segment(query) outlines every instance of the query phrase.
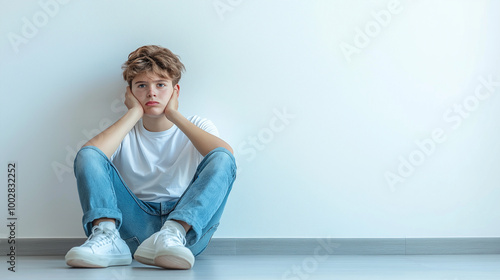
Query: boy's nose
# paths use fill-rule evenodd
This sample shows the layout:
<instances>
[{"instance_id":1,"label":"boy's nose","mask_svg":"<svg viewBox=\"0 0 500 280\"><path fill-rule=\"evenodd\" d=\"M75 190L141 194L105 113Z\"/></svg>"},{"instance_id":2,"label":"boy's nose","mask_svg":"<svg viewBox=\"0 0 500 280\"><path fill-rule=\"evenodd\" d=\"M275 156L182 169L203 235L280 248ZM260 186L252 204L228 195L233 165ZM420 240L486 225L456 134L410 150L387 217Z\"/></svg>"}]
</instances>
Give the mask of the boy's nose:
<instances>
[{"instance_id":1,"label":"boy's nose","mask_svg":"<svg viewBox=\"0 0 500 280\"><path fill-rule=\"evenodd\" d=\"M154 89L150 89L148 92L147 96L149 97L156 96L156 93Z\"/></svg>"}]
</instances>

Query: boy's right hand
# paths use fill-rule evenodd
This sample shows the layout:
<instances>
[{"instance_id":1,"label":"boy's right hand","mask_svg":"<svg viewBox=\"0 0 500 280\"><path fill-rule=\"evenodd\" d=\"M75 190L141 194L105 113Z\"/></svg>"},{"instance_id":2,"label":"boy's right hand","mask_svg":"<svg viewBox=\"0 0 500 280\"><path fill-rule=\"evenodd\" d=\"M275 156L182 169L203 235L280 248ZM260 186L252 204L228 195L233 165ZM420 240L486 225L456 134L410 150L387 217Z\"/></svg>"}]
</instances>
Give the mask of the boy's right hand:
<instances>
[{"instance_id":1,"label":"boy's right hand","mask_svg":"<svg viewBox=\"0 0 500 280\"><path fill-rule=\"evenodd\" d=\"M143 114L144 112L144 110L142 106L138 100L133 94L129 86L127 86L126 90L125 99L124 103L129 110L133 109L137 109L139 111Z\"/></svg>"}]
</instances>

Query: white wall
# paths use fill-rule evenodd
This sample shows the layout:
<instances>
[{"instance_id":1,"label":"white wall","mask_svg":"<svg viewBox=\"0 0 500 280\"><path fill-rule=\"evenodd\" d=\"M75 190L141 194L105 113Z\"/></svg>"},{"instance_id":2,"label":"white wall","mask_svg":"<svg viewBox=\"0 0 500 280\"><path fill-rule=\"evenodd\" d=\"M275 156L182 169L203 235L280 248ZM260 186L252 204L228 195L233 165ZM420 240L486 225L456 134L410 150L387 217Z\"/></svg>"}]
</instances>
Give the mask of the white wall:
<instances>
[{"instance_id":1,"label":"white wall","mask_svg":"<svg viewBox=\"0 0 500 280\"><path fill-rule=\"evenodd\" d=\"M80 208L72 168L72 160L79 144L123 115L122 97L124 90L120 67L130 52L143 45L158 44L169 48L180 56L188 70L181 80L181 112L185 115L198 114L214 121L223 136L236 150L240 171L216 237L431 237L500 236L500 133L497 126L500 113L500 41L497 36L500 19L500 3L496 1L285 1L267 0L237 1L221 0L199 1L42 1L1 1L0 31L2 44L0 93L2 97L0 150L2 189L6 189L8 161L16 161L18 186L17 237L83 237ZM6 190L1 192L0 209L5 224L7 217ZM386 178L388 171L402 179L391 188ZM480 79L491 79L497 82L486 89ZM7 236L7 227L0 226L0 236ZM59 165L59 175L53 170Z\"/></svg>"}]
</instances>

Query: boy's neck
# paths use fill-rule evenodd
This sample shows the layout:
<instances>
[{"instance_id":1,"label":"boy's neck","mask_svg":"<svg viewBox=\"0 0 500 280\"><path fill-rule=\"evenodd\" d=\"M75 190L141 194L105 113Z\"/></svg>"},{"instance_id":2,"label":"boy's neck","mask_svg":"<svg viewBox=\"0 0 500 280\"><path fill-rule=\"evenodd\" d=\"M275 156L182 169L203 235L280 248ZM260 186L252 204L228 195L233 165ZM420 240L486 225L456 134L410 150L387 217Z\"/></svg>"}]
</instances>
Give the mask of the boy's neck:
<instances>
[{"instance_id":1,"label":"boy's neck","mask_svg":"<svg viewBox=\"0 0 500 280\"><path fill-rule=\"evenodd\" d=\"M146 130L153 132L158 132L165 131L169 129L173 126L173 122L169 121L164 115L160 117L154 117L154 118L147 116L143 116L143 125Z\"/></svg>"}]
</instances>

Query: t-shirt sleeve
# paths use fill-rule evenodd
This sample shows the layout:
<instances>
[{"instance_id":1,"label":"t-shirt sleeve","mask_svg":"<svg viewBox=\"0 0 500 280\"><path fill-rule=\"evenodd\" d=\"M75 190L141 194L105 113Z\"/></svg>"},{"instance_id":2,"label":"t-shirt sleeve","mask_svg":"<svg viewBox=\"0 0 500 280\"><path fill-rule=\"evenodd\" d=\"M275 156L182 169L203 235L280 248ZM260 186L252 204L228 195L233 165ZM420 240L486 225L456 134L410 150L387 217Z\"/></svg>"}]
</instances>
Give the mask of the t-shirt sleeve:
<instances>
[{"instance_id":1,"label":"t-shirt sleeve","mask_svg":"<svg viewBox=\"0 0 500 280\"><path fill-rule=\"evenodd\" d=\"M116 150L110 158L110 161L113 162L113 160L116 156L121 150L123 141L122 141Z\"/></svg>"},{"instance_id":2,"label":"t-shirt sleeve","mask_svg":"<svg viewBox=\"0 0 500 280\"><path fill-rule=\"evenodd\" d=\"M202 129L207 132L218 137L219 137L219 133L217 128L216 127L213 122L205 118L203 118L196 116L194 116L191 118L191 122L195 123L194 124Z\"/></svg>"},{"instance_id":3,"label":"t-shirt sleeve","mask_svg":"<svg viewBox=\"0 0 500 280\"><path fill-rule=\"evenodd\" d=\"M125 136L121 142L116 150L110 158L110 159L114 164L114 161L115 157L119 155L122 151L123 149L128 150L130 149L131 138L135 137L136 134L137 136L137 127L140 125L142 125L142 121L140 121L136 123L136 124Z\"/></svg>"}]
</instances>

